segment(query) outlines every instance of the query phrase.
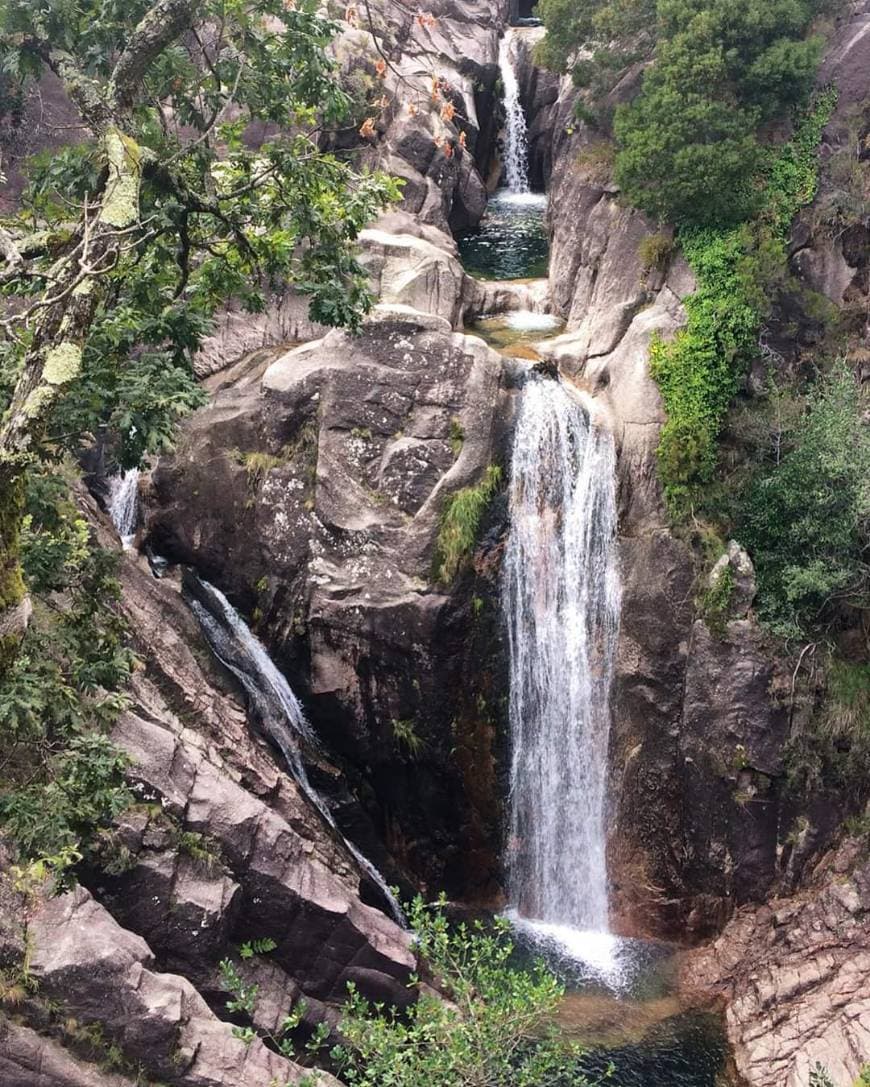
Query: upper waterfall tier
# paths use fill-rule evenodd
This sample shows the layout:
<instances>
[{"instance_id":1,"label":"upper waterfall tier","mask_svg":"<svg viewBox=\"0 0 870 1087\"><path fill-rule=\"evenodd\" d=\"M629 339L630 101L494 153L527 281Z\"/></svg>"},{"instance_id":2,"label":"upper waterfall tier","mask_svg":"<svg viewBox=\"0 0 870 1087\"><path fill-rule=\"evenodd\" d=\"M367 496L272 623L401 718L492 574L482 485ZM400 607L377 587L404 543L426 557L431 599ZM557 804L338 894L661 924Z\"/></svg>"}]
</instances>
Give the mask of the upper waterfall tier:
<instances>
[{"instance_id":1,"label":"upper waterfall tier","mask_svg":"<svg viewBox=\"0 0 870 1087\"><path fill-rule=\"evenodd\" d=\"M504 563L503 602L508 626L510 661L510 722L512 742L509 871L510 900L522 915L547 922L606 932L608 926L605 809L610 709L609 700L620 608L620 588L616 552L615 454L611 435L591 424L583 407L557 380L532 378L525 389L514 441L510 490L511 526Z\"/></svg>"},{"instance_id":2,"label":"upper waterfall tier","mask_svg":"<svg viewBox=\"0 0 870 1087\"><path fill-rule=\"evenodd\" d=\"M499 55L499 66L504 95L505 121L504 171L507 188L513 193L529 193L528 164L527 124L520 98L520 89L512 54L512 47L515 39L512 31L508 30L500 42Z\"/></svg>"}]
</instances>

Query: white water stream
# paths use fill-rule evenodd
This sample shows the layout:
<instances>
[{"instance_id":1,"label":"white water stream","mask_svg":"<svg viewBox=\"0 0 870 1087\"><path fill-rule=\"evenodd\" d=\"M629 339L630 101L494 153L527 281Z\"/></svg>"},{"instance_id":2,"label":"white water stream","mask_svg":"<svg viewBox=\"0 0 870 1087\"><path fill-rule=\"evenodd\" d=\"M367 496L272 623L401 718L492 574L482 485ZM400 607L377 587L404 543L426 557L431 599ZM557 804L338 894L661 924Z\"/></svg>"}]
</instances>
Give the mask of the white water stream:
<instances>
[{"instance_id":1,"label":"white water stream","mask_svg":"<svg viewBox=\"0 0 870 1087\"><path fill-rule=\"evenodd\" d=\"M125 549L132 547L139 516L138 490L140 475L139 469L132 468L111 478L109 482L109 495L107 510Z\"/></svg>"},{"instance_id":2,"label":"white water stream","mask_svg":"<svg viewBox=\"0 0 870 1087\"><path fill-rule=\"evenodd\" d=\"M199 586L208 606L194 596L188 595L188 602L214 654L237 678L242 685L262 726L281 750L289 770L301 791L331 829L337 833L360 867L380 890L397 922L404 925L405 919L402 909L380 872L355 846L342 835L327 804L310 782L301 754L300 743L317 748L318 743L297 697L262 645L220 590L200 579Z\"/></svg>"},{"instance_id":3,"label":"white water stream","mask_svg":"<svg viewBox=\"0 0 870 1087\"><path fill-rule=\"evenodd\" d=\"M498 62L503 89L503 97L506 117L505 124L504 166L507 189L514 194L529 194L527 130L527 124L520 97L520 88L513 60L512 49L516 39L509 28L500 41Z\"/></svg>"},{"instance_id":4,"label":"white water stream","mask_svg":"<svg viewBox=\"0 0 870 1087\"><path fill-rule=\"evenodd\" d=\"M512 743L508 885L510 900L520 924L538 923L539 934L575 948L578 956L601 961L609 955L605 809L610 721L609 700L620 608L620 584L616 557L615 452L610 434L591 424L582 404L557 380L531 376L525 388L514 440L510 488L510 529L503 570L503 604L508 626L510 665L510 722Z\"/></svg>"}]
</instances>

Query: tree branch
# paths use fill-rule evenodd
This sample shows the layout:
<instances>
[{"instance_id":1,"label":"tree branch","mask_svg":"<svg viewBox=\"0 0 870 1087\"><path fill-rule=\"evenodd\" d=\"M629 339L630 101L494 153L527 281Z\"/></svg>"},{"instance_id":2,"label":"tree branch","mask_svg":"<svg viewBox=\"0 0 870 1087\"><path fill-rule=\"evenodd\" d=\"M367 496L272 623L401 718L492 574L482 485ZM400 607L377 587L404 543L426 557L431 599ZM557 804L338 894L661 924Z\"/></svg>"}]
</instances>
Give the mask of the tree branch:
<instances>
[{"instance_id":1,"label":"tree branch","mask_svg":"<svg viewBox=\"0 0 870 1087\"><path fill-rule=\"evenodd\" d=\"M117 108L127 110L133 103L149 65L165 48L193 24L201 5L201 0L158 0L135 29L129 43L116 63L110 82L110 96Z\"/></svg>"}]
</instances>

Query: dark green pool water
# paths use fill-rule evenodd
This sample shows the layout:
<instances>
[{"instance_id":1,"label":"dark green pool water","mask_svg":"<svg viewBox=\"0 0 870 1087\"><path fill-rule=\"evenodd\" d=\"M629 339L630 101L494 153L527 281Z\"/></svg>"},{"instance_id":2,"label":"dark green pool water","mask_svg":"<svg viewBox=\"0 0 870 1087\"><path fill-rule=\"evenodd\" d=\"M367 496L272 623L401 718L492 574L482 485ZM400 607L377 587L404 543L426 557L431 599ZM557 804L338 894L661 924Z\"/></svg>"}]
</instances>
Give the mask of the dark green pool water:
<instances>
[{"instance_id":1,"label":"dark green pool water","mask_svg":"<svg viewBox=\"0 0 870 1087\"><path fill-rule=\"evenodd\" d=\"M567 994L559 1015L560 1028L586 1048L576 1079L564 1081L559 1087L569 1087L586 1079L607 1087L727 1087L727 1048L719 1016L683 1007L676 991L676 949L664 943L613 937L581 939L568 948L555 939L540 936L520 921L514 931L519 962L541 957L566 986Z\"/></svg>"},{"instance_id":2,"label":"dark green pool water","mask_svg":"<svg viewBox=\"0 0 870 1087\"><path fill-rule=\"evenodd\" d=\"M544 221L547 197L543 194L516 194L500 189L490 198L486 212L478 228L459 238L460 257L465 268L470 274L482 279L500 280L504 279L545 278L548 272L549 246Z\"/></svg>"}]
</instances>

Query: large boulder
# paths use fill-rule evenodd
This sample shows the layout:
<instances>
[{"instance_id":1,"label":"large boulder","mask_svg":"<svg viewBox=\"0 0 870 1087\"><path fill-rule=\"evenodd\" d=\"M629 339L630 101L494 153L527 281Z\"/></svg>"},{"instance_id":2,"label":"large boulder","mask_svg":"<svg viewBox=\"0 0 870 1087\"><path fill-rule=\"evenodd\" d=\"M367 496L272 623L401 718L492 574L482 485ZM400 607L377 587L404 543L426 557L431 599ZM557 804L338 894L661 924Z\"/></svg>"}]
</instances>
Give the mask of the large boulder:
<instances>
[{"instance_id":1,"label":"large boulder","mask_svg":"<svg viewBox=\"0 0 870 1087\"><path fill-rule=\"evenodd\" d=\"M407 934L379 911L359 901L350 860L328 867L316 858L309 838L326 833L324 828L311 828L313 816L304 797L297 797L301 823L288 821L235 782L190 731L178 732L155 721L126 712L112 736L132 760L140 795L177 819L185 834L197 836L220 855L213 871L203 872L184 855L184 837L162 832L151 820L122 827L123 841L136 861L107 899L126 924L148 935L165 953L197 970L221 957L232 937L255 933L278 944L273 958L313 997L341 1002L350 980L364 989L371 978L378 998L387 993L399 999L414 961Z\"/></svg>"},{"instance_id":2,"label":"large boulder","mask_svg":"<svg viewBox=\"0 0 870 1087\"><path fill-rule=\"evenodd\" d=\"M97 1025L109 1044L115 1044L133 1067L140 1067L148 1074L176 1087L259 1087L273 1081L298 1084L310 1073L268 1049L258 1038L248 1043L233 1036L231 1025L218 1019L187 979L155 970L154 954L142 938L123 929L83 887L43 901L31 918L28 929L32 945L28 966L43 998L53 1001L82 1027ZM336 1082L325 1073L315 1073L315 1079L325 1087Z\"/></svg>"},{"instance_id":3,"label":"large boulder","mask_svg":"<svg viewBox=\"0 0 870 1087\"><path fill-rule=\"evenodd\" d=\"M453 332L447 319L397 306L380 308L357 337L338 332L288 353L268 367L260 385L225 390L185 427L178 454L158 465L149 502L149 539L157 552L196 568L258 622L258 629L289 676L328 749L336 755L403 874L436 890L492 895L497 884L500 819L493 775L480 770L492 762L493 723L499 700L477 686L494 682L492 658L482 662L470 626L471 595L484 602L498 592L493 565L483 566L476 586L461 578L458 587L440 584L433 572L443 511L456 491L479 484L490 465L503 459L510 395L503 382L502 359L480 340ZM473 627L482 636L498 623L496 599ZM470 659L480 665L469 678Z\"/></svg>"}]
</instances>

